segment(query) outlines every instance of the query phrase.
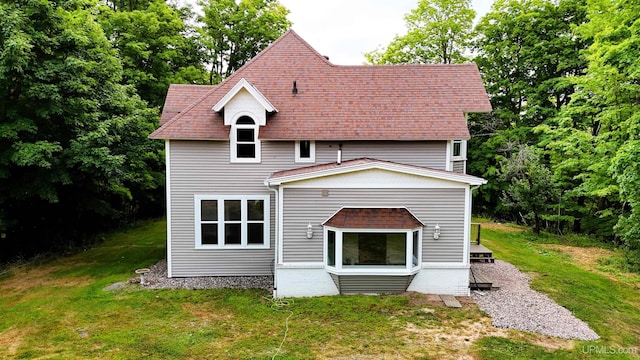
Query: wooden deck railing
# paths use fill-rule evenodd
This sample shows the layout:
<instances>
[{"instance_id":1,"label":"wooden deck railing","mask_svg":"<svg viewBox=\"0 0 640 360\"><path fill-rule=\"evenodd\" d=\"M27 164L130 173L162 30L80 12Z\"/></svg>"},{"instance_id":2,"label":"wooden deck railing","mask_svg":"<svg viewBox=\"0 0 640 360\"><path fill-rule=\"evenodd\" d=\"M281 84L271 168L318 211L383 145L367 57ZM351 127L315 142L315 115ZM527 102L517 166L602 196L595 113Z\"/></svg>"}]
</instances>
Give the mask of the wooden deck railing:
<instances>
[{"instance_id":1,"label":"wooden deck railing","mask_svg":"<svg viewBox=\"0 0 640 360\"><path fill-rule=\"evenodd\" d=\"M472 244L476 243L474 244L480 245L481 233L481 224L479 223L471 223L470 236L470 241Z\"/></svg>"}]
</instances>

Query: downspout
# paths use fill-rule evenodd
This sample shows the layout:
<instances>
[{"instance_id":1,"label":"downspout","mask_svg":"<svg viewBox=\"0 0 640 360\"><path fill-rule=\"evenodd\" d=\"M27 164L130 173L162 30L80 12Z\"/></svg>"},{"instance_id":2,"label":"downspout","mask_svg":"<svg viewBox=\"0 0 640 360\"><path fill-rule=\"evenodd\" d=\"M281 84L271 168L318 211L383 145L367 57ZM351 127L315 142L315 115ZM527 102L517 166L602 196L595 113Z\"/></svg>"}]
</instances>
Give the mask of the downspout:
<instances>
[{"instance_id":1,"label":"downspout","mask_svg":"<svg viewBox=\"0 0 640 360\"><path fill-rule=\"evenodd\" d=\"M275 236L274 243L274 253L273 276L273 298L277 298L277 269L279 249L279 221L278 217L279 211L279 205L278 201L279 195L278 188L272 188L268 181L265 179L265 184L269 190L273 191L274 193L275 204L274 209L274 223L275 221L274 232Z\"/></svg>"},{"instance_id":2,"label":"downspout","mask_svg":"<svg viewBox=\"0 0 640 360\"><path fill-rule=\"evenodd\" d=\"M472 210L473 206L472 204L473 190L477 189L482 185L474 185L470 186L468 203L469 201L469 224L468 228L469 230L468 237L469 238L465 239L467 246L469 246L469 251L466 252L467 262L470 267L470 250L471 252L470 245L471 230L470 228L472 221L472 216L473 212ZM471 273L474 277L475 280L475 274Z\"/></svg>"}]
</instances>

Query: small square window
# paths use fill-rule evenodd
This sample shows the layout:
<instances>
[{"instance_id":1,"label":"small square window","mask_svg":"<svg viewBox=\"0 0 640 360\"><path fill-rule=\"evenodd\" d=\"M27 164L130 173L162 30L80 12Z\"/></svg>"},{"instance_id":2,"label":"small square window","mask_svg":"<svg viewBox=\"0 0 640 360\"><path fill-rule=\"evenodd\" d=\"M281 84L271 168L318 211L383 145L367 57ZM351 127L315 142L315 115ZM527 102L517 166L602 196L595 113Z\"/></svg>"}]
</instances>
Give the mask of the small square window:
<instances>
[{"instance_id":1,"label":"small square window","mask_svg":"<svg viewBox=\"0 0 640 360\"><path fill-rule=\"evenodd\" d=\"M466 160L466 141L462 140L453 140L451 144L451 152L452 160L456 161L465 160Z\"/></svg>"},{"instance_id":2,"label":"small square window","mask_svg":"<svg viewBox=\"0 0 640 360\"><path fill-rule=\"evenodd\" d=\"M311 162L315 162L315 142L311 140L300 140L295 142L295 162L305 162L309 163Z\"/></svg>"}]
</instances>

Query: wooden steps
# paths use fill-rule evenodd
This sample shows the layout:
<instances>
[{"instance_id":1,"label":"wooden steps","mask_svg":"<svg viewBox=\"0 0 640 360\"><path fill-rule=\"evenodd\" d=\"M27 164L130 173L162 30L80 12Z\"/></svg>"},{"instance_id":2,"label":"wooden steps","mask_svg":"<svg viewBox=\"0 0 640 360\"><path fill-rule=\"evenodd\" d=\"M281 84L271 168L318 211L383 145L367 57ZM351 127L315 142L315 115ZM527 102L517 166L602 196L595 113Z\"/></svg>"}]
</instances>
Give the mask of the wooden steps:
<instances>
[{"instance_id":1,"label":"wooden steps","mask_svg":"<svg viewBox=\"0 0 640 360\"><path fill-rule=\"evenodd\" d=\"M495 259L493 256L492 251L488 249L482 245L478 244L471 244L470 253L470 262L489 262L494 263Z\"/></svg>"},{"instance_id":2,"label":"wooden steps","mask_svg":"<svg viewBox=\"0 0 640 360\"><path fill-rule=\"evenodd\" d=\"M469 279L469 286L471 290L495 290L499 289L499 286L495 286L491 280L482 274L478 271L470 270Z\"/></svg>"}]
</instances>

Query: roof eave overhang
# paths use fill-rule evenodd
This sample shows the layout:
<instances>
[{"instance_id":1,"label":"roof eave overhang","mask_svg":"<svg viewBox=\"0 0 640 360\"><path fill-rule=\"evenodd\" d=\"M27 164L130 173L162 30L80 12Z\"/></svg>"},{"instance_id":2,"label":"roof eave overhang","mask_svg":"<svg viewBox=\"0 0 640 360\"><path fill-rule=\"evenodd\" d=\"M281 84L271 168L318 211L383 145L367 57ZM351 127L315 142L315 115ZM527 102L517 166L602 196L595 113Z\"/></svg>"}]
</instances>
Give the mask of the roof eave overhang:
<instances>
[{"instance_id":1,"label":"roof eave overhang","mask_svg":"<svg viewBox=\"0 0 640 360\"><path fill-rule=\"evenodd\" d=\"M375 169L384 170L442 180L467 184L471 186L478 186L486 184L487 180L474 176L452 172L446 172L433 170L426 168L419 168L398 164L393 164L378 162L371 163L346 165L329 169L318 170L306 173L277 177L269 177L263 182L267 187L274 186L284 185L288 183L313 179L322 177L339 175L354 172Z\"/></svg>"},{"instance_id":2,"label":"roof eave overhang","mask_svg":"<svg viewBox=\"0 0 640 360\"><path fill-rule=\"evenodd\" d=\"M212 109L216 112L222 111L225 106L240 90L245 89L264 107L267 112L272 113L278 112L274 105L256 88L252 85L244 78L243 78L214 105Z\"/></svg>"}]
</instances>

